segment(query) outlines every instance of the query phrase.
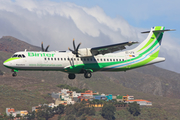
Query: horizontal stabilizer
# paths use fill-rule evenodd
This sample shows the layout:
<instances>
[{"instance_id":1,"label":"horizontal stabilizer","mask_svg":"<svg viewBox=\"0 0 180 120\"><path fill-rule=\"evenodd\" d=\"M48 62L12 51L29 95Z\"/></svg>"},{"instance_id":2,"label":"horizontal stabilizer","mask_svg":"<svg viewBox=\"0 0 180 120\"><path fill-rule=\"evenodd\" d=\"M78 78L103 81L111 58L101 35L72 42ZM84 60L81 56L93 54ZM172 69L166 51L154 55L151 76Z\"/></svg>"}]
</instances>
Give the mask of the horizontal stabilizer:
<instances>
[{"instance_id":1,"label":"horizontal stabilizer","mask_svg":"<svg viewBox=\"0 0 180 120\"><path fill-rule=\"evenodd\" d=\"M165 30L153 30L153 32L160 32L171 31L175 31L175 29L167 29ZM143 33L150 33L150 31L146 31L144 32L140 32Z\"/></svg>"}]
</instances>

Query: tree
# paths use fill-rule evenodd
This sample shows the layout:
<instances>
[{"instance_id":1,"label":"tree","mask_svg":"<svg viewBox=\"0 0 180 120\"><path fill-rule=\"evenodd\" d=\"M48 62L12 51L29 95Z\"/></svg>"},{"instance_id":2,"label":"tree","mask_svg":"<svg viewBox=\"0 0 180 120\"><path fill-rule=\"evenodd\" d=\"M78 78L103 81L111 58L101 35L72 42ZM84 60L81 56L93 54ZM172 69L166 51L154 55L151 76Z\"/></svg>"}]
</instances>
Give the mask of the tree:
<instances>
[{"instance_id":1,"label":"tree","mask_svg":"<svg viewBox=\"0 0 180 120\"><path fill-rule=\"evenodd\" d=\"M22 116L19 114L17 114L16 117L19 118Z\"/></svg>"},{"instance_id":2,"label":"tree","mask_svg":"<svg viewBox=\"0 0 180 120\"><path fill-rule=\"evenodd\" d=\"M65 120L76 120L75 116L71 114L67 116L66 115Z\"/></svg>"},{"instance_id":3,"label":"tree","mask_svg":"<svg viewBox=\"0 0 180 120\"><path fill-rule=\"evenodd\" d=\"M128 111L134 116L136 116L140 115L140 110L141 112L139 104L136 103L138 102L132 102L134 103L130 103L129 106Z\"/></svg>"},{"instance_id":4,"label":"tree","mask_svg":"<svg viewBox=\"0 0 180 120\"><path fill-rule=\"evenodd\" d=\"M112 104L105 104L102 108L102 113L101 114L103 118L110 120L114 120L116 118L114 117L116 109L114 105Z\"/></svg>"},{"instance_id":5,"label":"tree","mask_svg":"<svg viewBox=\"0 0 180 120\"><path fill-rule=\"evenodd\" d=\"M64 107L65 109L64 105L60 104L58 106L53 108L53 111L58 114L60 115L64 113Z\"/></svg>"},{"instance_id":6,"label":"tree","mask_svg":"<svg viewBox=\"0 0 180 120\"><path fill-rule=\"evenodd\" d=\"M15 119L13 118L15 117L11 114L10 113L9 118L11 120Z\"/></svg>"},{"instance_id":7,"label":"tree","mask_svg":"<svg viewBox=\"0 0 180 120\"><path fill-rule=\"evenodd\" d=\"M96 112L94 108L95 107L91 107L89 110L88 115L90 116L95 115L95 111Z\"/></svg>"}]
</instances>

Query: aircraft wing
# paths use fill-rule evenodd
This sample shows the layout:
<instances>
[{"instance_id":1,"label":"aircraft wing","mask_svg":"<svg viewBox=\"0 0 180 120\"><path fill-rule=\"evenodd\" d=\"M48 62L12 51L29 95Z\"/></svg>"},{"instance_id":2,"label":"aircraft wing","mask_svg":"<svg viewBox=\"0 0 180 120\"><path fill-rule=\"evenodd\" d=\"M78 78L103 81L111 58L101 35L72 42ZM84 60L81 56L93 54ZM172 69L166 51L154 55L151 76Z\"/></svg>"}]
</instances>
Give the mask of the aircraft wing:
<instances>
[{"instance_id":1,"label":"aircraft wing","mask_svg":"<svg viewBox=\"0 0 180 120\"><path fill-rule=\"evenodd\" d=\"M91 48L91 52L93 55L104 54L102 55L109 53L110 53L121 50L126 49L125 45L126 46L130 46L139 42L125 42L123 43L114 44L105 46Z\"/></svg>"}]
</instances>

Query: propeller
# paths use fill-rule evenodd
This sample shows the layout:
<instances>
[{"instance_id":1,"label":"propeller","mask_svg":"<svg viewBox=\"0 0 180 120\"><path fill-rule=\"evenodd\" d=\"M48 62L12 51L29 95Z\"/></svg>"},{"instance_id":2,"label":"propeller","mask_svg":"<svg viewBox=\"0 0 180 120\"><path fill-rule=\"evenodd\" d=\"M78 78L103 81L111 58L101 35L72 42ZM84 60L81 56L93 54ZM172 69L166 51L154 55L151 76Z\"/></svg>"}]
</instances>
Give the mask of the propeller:
<instances>
[{"instance_id":1,"label":"propeller","mask_svg":"<svg viewBox=\"0 0 180 120\"><path fill-rule=\"evenodd\" d=\"M78 44L77 49L75 45L75 40L73 38L73 44L74 50L73 50L69 48L68 48L72 53L76 55L76 57L80 57L78 55L79 53L78 52L79 46L80 48L81 43Z\"/></svg>"},{"instance_id":2,"label":"propeller","mask_svg":"<svg viewBox=\"0 0 180 120\"><path fill-rule=\"evenodd\" d=\"M45 50L43 46L43 41L41 44L41 48L43 52L47 52L48 50L49 46L49 44L46 48Z\"/></svg>"}]
</instances>

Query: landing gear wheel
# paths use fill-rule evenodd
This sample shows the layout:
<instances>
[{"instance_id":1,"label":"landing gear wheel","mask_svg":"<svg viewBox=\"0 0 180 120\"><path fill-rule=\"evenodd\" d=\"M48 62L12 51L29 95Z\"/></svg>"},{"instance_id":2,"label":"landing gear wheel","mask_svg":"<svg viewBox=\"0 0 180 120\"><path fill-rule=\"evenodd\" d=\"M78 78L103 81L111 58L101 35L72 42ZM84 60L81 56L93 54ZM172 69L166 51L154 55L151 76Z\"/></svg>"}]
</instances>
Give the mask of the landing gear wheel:
<instances>
[{"instance_id":1,"label":"landing gear wheel","mask_svg":"<svg viewBox=\"0 0 180 120\"><path fill-rule=\"evenodd\" d=\"M75 79L76 75L74 74L69 74L68 77L70 79Z\"/></svg>"},{"instance_id":2,"label":"landing gear wheel","mask_svg":"<svg viewBox=\"0 0 180 120\"><path fill-rule=\"evenodd\" d=\"M14 77L18 76L17 75L17 73L15 72L11 75Z\"/></svg>"},{"instance_id":3,"label":"landing gear wheel","mask_svg":"<svg viewBox=\"0 0 180 120\"><path fill-rule=\"evenodd\" d=\"M85 78L91 78L92 75L91 72L85 72L84 75Z\"/></svg>"}]
</instances>

